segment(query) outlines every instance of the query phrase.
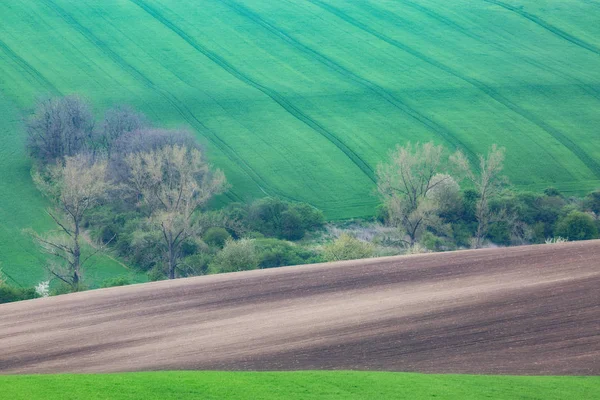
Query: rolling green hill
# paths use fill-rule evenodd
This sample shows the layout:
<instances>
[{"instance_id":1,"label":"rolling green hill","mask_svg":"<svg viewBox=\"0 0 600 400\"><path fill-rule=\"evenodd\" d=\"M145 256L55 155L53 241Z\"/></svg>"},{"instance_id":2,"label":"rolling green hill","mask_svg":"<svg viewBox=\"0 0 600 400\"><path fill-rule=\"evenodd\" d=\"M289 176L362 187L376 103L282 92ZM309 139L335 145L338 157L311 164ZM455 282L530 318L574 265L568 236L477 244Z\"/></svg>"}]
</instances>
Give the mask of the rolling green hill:
<instances>
[{"instance_id":1,"label":"rolling green hill","mask_svg":"<svg viewBox=\"0 0 600 400\"><path fill-rule=\"evenodd\" d=\"M550 185L569 192L580 192L600 186L600 24L600 5L597 1L469 0L363 0L202 0L26 0L0 3L0 179L0 260L9 274L33 268L40 256L20 230L31 226L41 229L50 225L42 213L44 203L29 180L20 119L28 114L38 96L78 93L90 99L99 112L111 105L127 103L145 112L156 124L188 127L197 133L214 164L224 169L233 187L229 196L237 201L269 194L309 202L334 219L371 215L376 204L373 181L376 165L397 142L434 140L451 148L460 147L470 154L484 152L493 142L507 147L507 174L519 188L538 190Z\"/></svg>"}]
</instances>

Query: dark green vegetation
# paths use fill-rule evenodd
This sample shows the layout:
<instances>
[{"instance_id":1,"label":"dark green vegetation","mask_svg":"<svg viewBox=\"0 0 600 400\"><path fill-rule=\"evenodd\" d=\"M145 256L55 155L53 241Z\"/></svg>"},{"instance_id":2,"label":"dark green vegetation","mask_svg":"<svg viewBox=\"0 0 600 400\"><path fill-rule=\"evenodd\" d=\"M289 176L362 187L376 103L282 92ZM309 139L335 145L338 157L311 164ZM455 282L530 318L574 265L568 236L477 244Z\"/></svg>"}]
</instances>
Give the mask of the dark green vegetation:
<instances>
[{"instance_id":1,"label":"dark green vegetation","mask_svg":"<svg viewBox=\"0 0 600 400\"><path fill-rule=\"evenodd\" d=\"M85 399L179 399L183 398L222 399L361 399L371 398L392 399L408 398L416 400L434 399L463 400L475 399L514 400L524 399L531 400L593 399L600 396L600 379L596 377L524 377L502 376L436 375L369 372L265 372L261 373L243 372L159 372L155 373L141 373L98 375L64 375L10 376L0 377L0 388L6 397L14 400L37 399L51 400Z\"/></svg>"}]
</instances>

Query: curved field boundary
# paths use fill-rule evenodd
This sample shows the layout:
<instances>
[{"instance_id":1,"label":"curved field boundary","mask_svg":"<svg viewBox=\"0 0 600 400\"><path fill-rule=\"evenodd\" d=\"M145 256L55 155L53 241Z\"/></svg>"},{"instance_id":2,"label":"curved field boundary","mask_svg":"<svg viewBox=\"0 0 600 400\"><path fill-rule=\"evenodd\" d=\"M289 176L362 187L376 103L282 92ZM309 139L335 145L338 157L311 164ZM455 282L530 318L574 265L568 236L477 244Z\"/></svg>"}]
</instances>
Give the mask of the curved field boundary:
<instances>
[{"instance_id":1,"label":"curved field boundary","mask_svg":"<svg viewBox=\"0 0 600 400\"><path fill-rule=\"evenodd\" d=\"M594 45L572 35L554 26L540 18L530 13L526 12L521 9L497 0L482 0L488 3L496 5L510 11L514 12L561 38L575 45L585 49L598 55L600 55L600 48Z\"/></svg>"},{"instance_id":2,"label":"curved field boundary","mask_svg":"<svg viewBox=\"0 0 600 400\"><path fill-rule=\"evenodd\" d=\"M309 2L336 16L347 23L376 37L401 50L406 52L419 59L475 87L500 104L542 129L553 137L569 150L600 179L600 163L590 156L578 145L572 140L557 129L548 124L530 112L520 107L499 93L491 87L476 79L462 74L456 70L444 64L401 42L381 33L367 25L351 17L339 9L319 0L306 0ZM556 160L548 151L545 146L538 144L540 149L548 154L552 159Z\"/></svg>"},{"instance_id":3,"label":"curved field boundary","mask_svg":"<svg viewBox=\"0 0 600 400\"><path fill-rule=\"evenodd\" d=\"M266 20L243 5L231 0L219 0L235 12L259 25L277 37L331 70L336 72L344 78L362 86L379 96L394 107L426 127L433 132L441 137L449 144L453 147L459 147L467 151L469 155L474 157L473 151L463 142L448 128L421 113L379 85L351 71L322 53L306 45L278 26L273 23Z\"/></svg>"},{"instance_id":4,"label":"curved field boundary","mask_svg":"<svg viewBox=\"0 0 600 400\"><path fill-rule=\"evenodd\" d=\"M521 375L600 375L600 309L597 304L600 294L600 241L558 244L443 253L299 266L167 281L79 293L0 306L0 373L104 372L158 370L372 370Z\"/></svg>"},{"instance_id":5,"label":"curved field boundary","mask_svg":"<svg viewBox=\"0 0 600 400\"><path fill-rule=\"evenodd\" d=\"M236 68L222 57L204 47L193 38L175 24L169 20L157 10L141 0L130 0L166 27L178 35L192 47L239 80L265 94L295 118L302 122L331 142L341 151L370 179L375 183L375 176L373 168L334 134L328 130L322 125L310 117L274 90L267 87L259 83Z\"/></svg>"}]
</instances>

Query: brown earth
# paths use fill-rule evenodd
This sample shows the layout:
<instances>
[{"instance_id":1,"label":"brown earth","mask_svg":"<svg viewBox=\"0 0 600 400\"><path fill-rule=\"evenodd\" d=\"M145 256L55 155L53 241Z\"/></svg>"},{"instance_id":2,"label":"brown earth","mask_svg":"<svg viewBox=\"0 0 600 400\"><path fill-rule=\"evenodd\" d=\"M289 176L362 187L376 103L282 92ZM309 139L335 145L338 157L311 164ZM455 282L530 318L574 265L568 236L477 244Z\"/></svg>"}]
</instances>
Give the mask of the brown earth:
<instances>
[{"instance_id":1,"label":"brown earth","mask_svg":"<svg viewBox=\"0 0 600 400\"><path fill-rule=\"evenodd\" d=\"M302 370L313 369L378 370L459 373L600 375L600 241L585 242L376 259L246 272L106 289L0 306L0 373L22 373L95 372L190 369L229 370Z\"/></svg>"}]
</instances>

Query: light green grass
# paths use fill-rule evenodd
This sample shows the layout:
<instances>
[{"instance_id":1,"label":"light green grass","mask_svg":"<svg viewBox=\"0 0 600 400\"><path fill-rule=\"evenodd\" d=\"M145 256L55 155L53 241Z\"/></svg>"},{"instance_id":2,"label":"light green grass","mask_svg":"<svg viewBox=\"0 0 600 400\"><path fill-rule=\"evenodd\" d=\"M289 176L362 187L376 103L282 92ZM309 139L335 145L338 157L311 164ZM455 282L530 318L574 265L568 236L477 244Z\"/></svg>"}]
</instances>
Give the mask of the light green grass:
<instances>
[{"instance_id":1,"label":"light green grass","mask_svg":"<svg viewBox=\"0 0 600 400\"><path fill-rule=\"evenodd\" d=\"M376 372L157 372L107 375L58 375L36 376L10 376L0 377L0 388L3 398L14 400L37 399L51 400L84 399L201 399L205 400L216 399L254 400L263 399L399 399L422 400L428 399L477 400L485 399L506 400L573 400L597 399L600 395L600 377L528 377L449 375L430 375Z\"/></svg>"},{"instance_id":2,"label":"light green grass","mask_svg":"<svg viewBox=\"0 0 600 400\"><path fill-rule=\"evenodd\" d=\"M24 0L0 3L0 139L0 207L5 238L18 238L2 245L0 259L6 264L35 258L22 251L18 232L25 227L48 224L41 213L43 203L29 182L27 163L22 145L24 134L14 115L26 116L39 95L79 93L89 98L99 113L112 104L126 103L138 108L159 125L188 127L198 134L213 163L224 169L233 188L229 194L232 199L245 200L268 194L309 202L334 219L372 215L376 205L372 172L396 143L433 140L451 148L460 147L471 154L483 152L494 142L507 147L506 173L519 188L540 190L550 185L577 195L600 185L600 34L597 22L600 10L596 1L400 0L396 1L302 0L277 1L267 0L117 0Z\"/></svg>"}]
</instances>

